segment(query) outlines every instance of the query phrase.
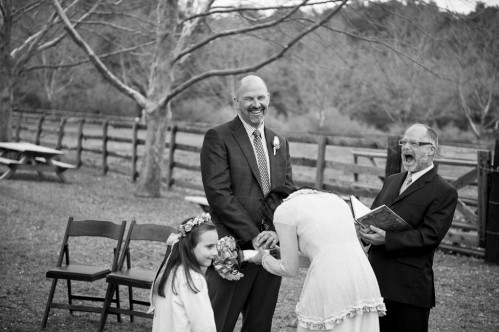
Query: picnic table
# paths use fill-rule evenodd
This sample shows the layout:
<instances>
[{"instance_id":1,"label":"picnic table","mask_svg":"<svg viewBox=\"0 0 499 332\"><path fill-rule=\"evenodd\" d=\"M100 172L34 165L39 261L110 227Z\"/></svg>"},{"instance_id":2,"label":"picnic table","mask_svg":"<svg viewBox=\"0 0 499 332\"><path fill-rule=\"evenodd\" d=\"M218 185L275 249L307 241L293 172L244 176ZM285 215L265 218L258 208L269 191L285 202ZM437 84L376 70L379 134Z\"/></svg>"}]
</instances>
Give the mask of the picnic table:
<instances>
[{"instance_id":1,"label":"picnic table","mask_svg":"<svg viewBox=\"0 0 499 332\"><path fill-rule=\"evenodd\" d=\"M189 202L194 203L199 205L204 212L210 212L210 207L207 200L205 196L185 196L184 199Z\"/></svg>"},{"instance_id":2,"label":"picnic table","mask_svg":"<svg viewBox=\"0 0 499 332\"><path fill-rule=\"evenodd\" d=\"M35 171L43 178L43 172L55 172L56 174L62 182L66 182L63 172L67 170L76 168L76 166L58 161L53 158L65 154L61 151L25 142L0 142L0 164L9 167L4 173L0 175L0 180L11 177L17 170L26 170Z\"/></svg>"}]
</instances>

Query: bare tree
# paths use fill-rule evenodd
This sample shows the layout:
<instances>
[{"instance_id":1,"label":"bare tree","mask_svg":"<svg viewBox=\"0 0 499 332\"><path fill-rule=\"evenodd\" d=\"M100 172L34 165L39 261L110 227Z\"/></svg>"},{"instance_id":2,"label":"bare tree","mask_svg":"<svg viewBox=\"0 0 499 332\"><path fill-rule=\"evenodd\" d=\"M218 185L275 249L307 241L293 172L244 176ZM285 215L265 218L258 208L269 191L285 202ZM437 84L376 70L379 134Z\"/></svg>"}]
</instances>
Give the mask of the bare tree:
<instances>
[{"instance_id":1,"label":"bare tree","mask_svg":"<svg viewBox=\"0 0 499 332\"><path fill-rule=\"evenodd\" d=\"M11 137L11 117L13 105L13 97L16 84L26 71L31 60L43 52L55 47L65 38L66 34L60 31L60 19L47 1L24 0L13 1L9 0L0 0L0 118L0 141L9 141ZM88 6L75 23L76 27L79 23L78 20L82 20L96 8ZM12 32L15 25L21 26L16 32L15 40ZM68 5L69 9L78 1L74 1Z\"/></svg>"},{"instance_id":2,"label":"bare tree","mask_svg":"<svg viewBox=\"0 0 499 332\"><path fill-rule=\"evenodd\" d=\"M150 16L154 24L154 44L149 51L151 56L147 84L146 94L124 83L99 57L91 46L82 36L68 16L71 11L63 8L58 0L52 0L58 16L63 21L66 30L73 40L88 56L101 75L122 92L131 98L145 111L147 128L145 151L136 195L156 197L160 196L161 180L161 168L167 129L171 116L171 103L172 99L197 82L216 76L231 76L255 71L280 58L304 37L321 26L342 9L347 0L321 1L325 3L337 4L317 21L302 27L302 30L283 41L273 41L276 50L271 54L257 54L255 62L234 68L218 68L202 71L180 82L176 80L176 75L183 61L202 48L217 44L217 40L237 36L248 36L264 31L268 31L273 27L290 22L300 9L315 2L307 0L291 5L251 8L214 7L214 0L206 1L198 1L190 0L183 2L175 0L160 0L156 2L154 14ZM221 14L239 17L238 26L224 30L212 30L209 19ZM270 16L261 16L257 13L262 10L275 12ZM197 33L201 27L208 31L204 36Z\"/></svg>"},{"instance_id":3,"label":"bare tree","mask_svg":"<svg viewBox=\"0 0 499 332\"><path fill-rule=\"evenodd\" d=\"M458 21L451 31L453 44L452 51L457 64L456 69L456 84L460 105L471 129L477 138L498 133L499 129L499 77L499 60L497 56L499 49L499 39L497 35L499 31L497 20L499 16L499 9L489 9L479 6L474 14L465 20Z\"/></svg>"},{"instance_id":4,"label":"bare tree","mask_svg":"<svg viewBox=\"0 0 499 332\"><path fill-rule=\"evenodd\" d=\"M13 83L11 70L12 71L10 55L11 43L10 45L11 37L12 5L11 0L2 0L0 3L0 77L3 77L0 81L0 119L3 119L0 122L0 141L8 141L10 138L11 124L11 120L9 107L12 103L13 96L12 91L12 85Z\"/></svg>"}]
</instances>

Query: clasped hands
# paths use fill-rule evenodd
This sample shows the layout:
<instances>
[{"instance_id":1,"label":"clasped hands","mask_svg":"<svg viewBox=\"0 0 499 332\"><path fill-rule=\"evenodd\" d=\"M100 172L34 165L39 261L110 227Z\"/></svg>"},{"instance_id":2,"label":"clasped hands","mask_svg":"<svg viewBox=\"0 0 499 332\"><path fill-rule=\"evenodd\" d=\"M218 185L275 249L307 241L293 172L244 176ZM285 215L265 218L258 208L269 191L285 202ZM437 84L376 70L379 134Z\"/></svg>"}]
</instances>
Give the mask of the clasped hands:
<instances>
[{"instance_id":1,"label":"clasped hands","mask_svg":"<svg viewBox=\"0 0 499 332\"><path fill-rule=\"evenodd\" d=\"M263 231L256 236L256 237L252 239L253 248L258 251L258 254L247 261L260 265L262 257L264 254L269 252L269 250L275 248L278 241L278 237L276 231Z\"/></svg>"},{"instance_id":2,"label":"clasped hands","mask_svg":"<svg viewBox=\"0 0 499 332\"><path fill-rule=\"evenodd\" d=\"M358 233L360 237L363 241L373 245L378 245L385 244L386 242L386 231L383 230L375 226L363 227L360 226L356 224L357 233Z\"/></svg>"},{"instance_id":3,"label":"clasped hands","mask_svg":"<svg viewBox=\"0 0 499 332\"><path fill-rule=\"evenodd\" d=\"M276 232L274 231L261 231L256 237L252 239L252 242L254 249L258 250L259 249L263 249L265 250L274 248L278 242L278 237Z\"/></svg>"}]
</instances>

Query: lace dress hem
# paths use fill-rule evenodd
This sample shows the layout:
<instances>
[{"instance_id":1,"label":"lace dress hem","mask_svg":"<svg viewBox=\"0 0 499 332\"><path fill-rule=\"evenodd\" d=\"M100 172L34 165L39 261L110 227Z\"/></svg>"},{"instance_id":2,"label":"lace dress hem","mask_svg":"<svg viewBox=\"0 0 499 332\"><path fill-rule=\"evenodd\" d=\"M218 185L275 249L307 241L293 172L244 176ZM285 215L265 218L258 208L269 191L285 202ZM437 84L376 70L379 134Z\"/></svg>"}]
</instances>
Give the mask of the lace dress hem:
<instances>
[{"instance_id":1,"label":"lace dress hem","mask_svg":"<svg viewBox=\"0 0 499 332\"><path fill-rule=\"evenodd\" d=\"M301 326L306 328L310 330L327 330L332 329L336 326L342 323L345 319L352 318L358 315L365 313L374 312L378 312L378 316L382 317L382 316L386 315L386 309L385 305L382 299L375 304L363 305L353 307L342 312L338 315L336 315L322 319L318 319L317 317L309 317L301 314L297 312L298 321Z\"/></svg>"}]
</instances>

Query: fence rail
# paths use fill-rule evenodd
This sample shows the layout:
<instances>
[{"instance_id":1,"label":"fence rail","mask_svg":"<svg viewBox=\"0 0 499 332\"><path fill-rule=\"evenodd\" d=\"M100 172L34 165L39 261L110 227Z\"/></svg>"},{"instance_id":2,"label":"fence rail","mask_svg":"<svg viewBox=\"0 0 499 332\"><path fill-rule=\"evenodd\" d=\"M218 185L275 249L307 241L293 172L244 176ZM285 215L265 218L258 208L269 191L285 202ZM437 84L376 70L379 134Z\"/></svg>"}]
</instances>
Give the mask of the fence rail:
<instances>
[{"instance_id":1,"label":"fence rail","mask_svg":"<svg viewBox=\"0 0 499 332\"><path fill-rule=\"evenodd\" d=\"M372 199L377 195L386 175L400 169L400 160L392 156L401 156L396 137L390 137L349 135L288 133L287 137L291 145L305 145L306 155L299 155L292 150L291 160L294 168L302 168L301 172L294 172L296 185L305 185L337 192L343 195L350 195ZM134 182L140 175L137 165L142 156L145 143L145 125L131 118L88 118L72 113L37 113L15 112L14 130L15 140L33 140L35 144L52 145L56 148L74 152L73 156L78 167L84 164L100 167L104 175L111 170L129 175ZM453 226L446 236L446 248L465 253L472 253L478 256L484 256L485 226L487 215L488 189L488 179L491 162L491 151L478 150L491 146L491 142L466 142L467 149L474 146L477 151L472 160L439 157L434 160L436 167L453 167L453 176L445 176L456 188L460 190L458 208L461 218L454 221ZM168 157L165 163L166 174L163 180L169 188L175 186L202 191L199 158L202 137L208 128L182 123L168 127L169 139L164 146L168 151ZM338 160L333 160L337 151L353 157L353 163L344 157ZM463 173L456 176L455 169L463 169ZM370 180L362 181L360 176Z\"/></svg>"}]
</instances>

